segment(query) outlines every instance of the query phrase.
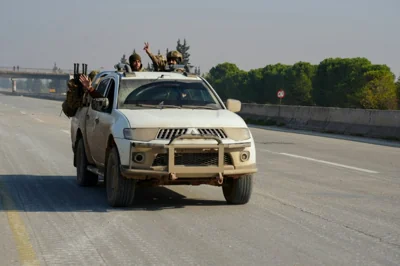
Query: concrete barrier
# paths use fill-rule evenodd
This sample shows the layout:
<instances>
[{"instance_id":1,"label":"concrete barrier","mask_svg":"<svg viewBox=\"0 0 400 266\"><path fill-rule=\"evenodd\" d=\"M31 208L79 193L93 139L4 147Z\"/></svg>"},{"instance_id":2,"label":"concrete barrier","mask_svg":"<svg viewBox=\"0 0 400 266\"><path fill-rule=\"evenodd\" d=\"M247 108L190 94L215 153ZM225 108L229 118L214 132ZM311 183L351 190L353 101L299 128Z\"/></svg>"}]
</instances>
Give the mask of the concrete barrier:
<instances>
[{"instance_id":1,"label":"concrete barrier","mask_svg":"<svg viewBox=\"0 0 400 266\"><path fill-rule=\"evenodd\" d=\"M274 125L283 126L294 129L308 130L322 132L351 135L396 140L400 140L400 111L358 109L344 108L320 107L297 106L249 104L242 103L242 110L238 114L249 123L267 125ZM1 94L30 97L60 101L64 101L66 95L51 93L31 93L4 91L0 91Z\"/></svg>"},{"instance_id":2,"label":"concrete barrier","mask_svg":"<svg viewBox=\"0 0 400 266\"><path fill-rule=\"evenodd\" d=\"M243 103L241 112L239 114L249 123L284 126L289 128L341 134L361 136L379 138L396 140L400 140L400 111L396 110L376 110L362 109L340 108L316 107L298 106L247 104Z\"/></svg>"},{"instance_id":3,"label":"concrete barrier","mask_svg":"<svg viewBox=\"0 0 400 266\"><path fill-rule=\"evenodd\" d=\"M17 92L5 91L0 91L0 94L8 95L13 96L20 96L36 98L43 99L53 100L60 101L64 101L66 97L66 95L53 93L37 93L21 92L15 91Z\"/></svg>"}]
</instances>

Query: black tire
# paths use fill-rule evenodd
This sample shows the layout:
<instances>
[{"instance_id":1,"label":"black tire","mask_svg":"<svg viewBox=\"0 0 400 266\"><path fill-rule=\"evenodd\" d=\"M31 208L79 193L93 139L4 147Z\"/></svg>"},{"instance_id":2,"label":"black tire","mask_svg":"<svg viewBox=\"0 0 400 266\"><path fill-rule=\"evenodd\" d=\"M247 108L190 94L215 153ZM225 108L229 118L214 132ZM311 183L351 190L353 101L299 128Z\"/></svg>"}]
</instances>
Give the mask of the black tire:
<instances>
[{"instance_id":1,"label":"black tire","mask_svg":"<svg viewBox=\"0 0 400 266\"><path fill-rule=\"evenodd\" d=\"M253 176L251 175L246 175L236 179L231 179L233 178L226 179L226 183L222 186L223 193L226 200L228 204L236 204L236 205L248 203L251 197L253 185Z\"/></svg>"},{"instance_id":2,"label":"black tire","mask_svg":"<svg viewBox=\"0 0 400 266\"><path fill-rule=\"evenodd\" d=\"M84 143L83 139L81 137L78 141L76 153L76 160L77 164L76 168L77 172L77 180L76 178L77 183L81 186L93 186L97 185L98 181L98 175L91 172L87 170L88 163L85 150Z\"/></svg>"},{"instance_id":3,"label":"black tire","mask_svg":"<svg viewBox=\"0 0 400 266\"><path fill-rule=\"evenodd\" d=\"M112 207L127 207L133 204L135 195L136 185L136 180L132 179L128 179L123 177L120 172L120 161L118 152L116 148L117 147L113 147L108 154L105 180L106 184L107 198L108 204Z\"/></svg>"}]
</instances>

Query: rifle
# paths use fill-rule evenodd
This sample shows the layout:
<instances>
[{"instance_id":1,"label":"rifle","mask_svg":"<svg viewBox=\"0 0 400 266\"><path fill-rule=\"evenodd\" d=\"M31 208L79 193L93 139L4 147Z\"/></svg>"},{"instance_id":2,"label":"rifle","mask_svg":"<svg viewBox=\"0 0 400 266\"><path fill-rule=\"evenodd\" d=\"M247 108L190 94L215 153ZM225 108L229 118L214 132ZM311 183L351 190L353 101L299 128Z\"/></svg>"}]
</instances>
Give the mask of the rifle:
<instances>
[{"instance_id":1,"label":"rifle","mask_svg":"<svg viewBox=\"0 0 400 266\"><path fill-rule=\"evenodd\" d=\"M78 93L80 97L82 97L84 93L83 87L82 84L79 79L81 75L83 75L87 76L87 64L83 63L82 64L82 73L79 73L79 67L80 67L79 63L74 63L74 82L77 87Z\"/></svg>"},{"instance_id":2,"label":"rifle","mask_svg":"<svg viewBox=\"0 0 400 266\"><path fill-rule=\"evenodd\" d=\"M79 63L74 63L74 72L73 79L69 80L67 84L68 89L67 93L66 98L62 105L62 111L68 116L66 117L71 117L75 115L77 109L82 106L82 100L84 93L83 85L82 84L79 79L81 75L86 75L87 77L87 64L82 64L82 73L79 72ZM61 113L60 111L60 115L61 117Z\"/></svg>"}]
</instances>

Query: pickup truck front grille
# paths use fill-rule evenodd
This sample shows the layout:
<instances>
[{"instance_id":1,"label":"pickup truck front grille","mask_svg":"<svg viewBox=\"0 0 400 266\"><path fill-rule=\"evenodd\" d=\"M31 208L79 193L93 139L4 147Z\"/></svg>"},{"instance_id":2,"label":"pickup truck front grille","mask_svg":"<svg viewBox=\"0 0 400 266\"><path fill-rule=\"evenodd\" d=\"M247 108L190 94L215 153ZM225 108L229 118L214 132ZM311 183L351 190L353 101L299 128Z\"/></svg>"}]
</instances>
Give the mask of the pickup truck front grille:
<instances>
[{"instance_id":1,"label":"pickup truck front grille","mask_svg":"<svg viewBox=\"0 0 400 266\"><path fill-rule=\"evenodd\" d=\"M196 166L218 166L218 153L214 152L210 153L175 153L175 165ZM168 154L158 154L153 162L153 166L168 166ZM224 155L224 165L234 165L230 154L226 153Z\"/></svg>"},{"instance_id":2,"label":"pickup truck front grille","mask_svg":"<svg viewBox=\"0 0 400 266\"><path fill-rule=\"evenodd\" d=\"M216 136L222 139L228 138L223 129L210 129L202 128L198 128L198 131L201 133L199 134L210 135Z\"/></svg>"},{"instance_id":3,"label":"pickup truck front grille","mask_svg":"<svg viewBox=\"0 0 400 266\"><path fill-rule=\"evenodd\" d=\"M156 139L168 140L178 135L186 134L187 130L186 128L176 128L174 129L160 129L157 135Z\"/></svg>"},{"instance_id":4,"label":"pickup truck front grille","mask_svg":"<svg viewBox=\"0 0 400 266\"><path fill-rule=\"evenodd\" d=\"M192 130L191 129L188 133L189 129L187 128L170 128L168 129L160 129L157 135L156 139L160 140L169 140L178 135L187 134L192 134ZM216 136L222 139L228 138L227 137L227 136L223 129L213 128L197 128L193 130L196 130L199 134L204 135L211 135Z\"/></svg>"}]
</instances>

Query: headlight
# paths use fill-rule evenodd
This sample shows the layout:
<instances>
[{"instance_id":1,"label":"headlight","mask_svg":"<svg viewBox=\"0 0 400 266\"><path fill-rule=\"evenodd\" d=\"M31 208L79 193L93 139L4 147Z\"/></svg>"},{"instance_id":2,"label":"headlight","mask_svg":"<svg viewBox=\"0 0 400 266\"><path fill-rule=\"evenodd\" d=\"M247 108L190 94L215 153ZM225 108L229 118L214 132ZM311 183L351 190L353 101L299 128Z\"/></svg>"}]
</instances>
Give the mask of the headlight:
<instances>
[{"instance_id":1,"label":"headlight","mask_svg":"<svg viewBox=\"0 0 400 266\"><path fill-rule=\"evenodd\" d=\"M250 132L248 128L224 128L224 130L228 137L236 141L240 141L250 139Z\"/></svg>"},{"instance_id":2,"label":"headlight","mask_svg":"<svg viewBox=\"0 0 400 266\"><path fill-rule=\"evenodd\" d=\"M123 131L124 137L125 139L143 141L147 141L154 140L159 130L158 128L125 128Z\"/></svg>"}]
</instances>

